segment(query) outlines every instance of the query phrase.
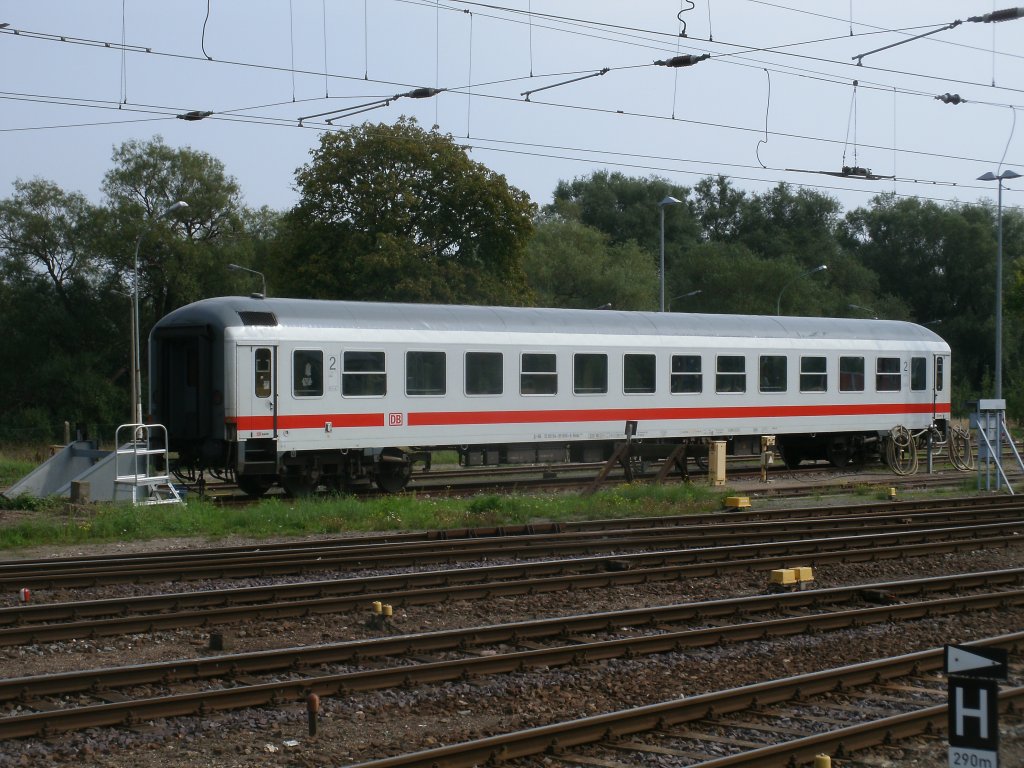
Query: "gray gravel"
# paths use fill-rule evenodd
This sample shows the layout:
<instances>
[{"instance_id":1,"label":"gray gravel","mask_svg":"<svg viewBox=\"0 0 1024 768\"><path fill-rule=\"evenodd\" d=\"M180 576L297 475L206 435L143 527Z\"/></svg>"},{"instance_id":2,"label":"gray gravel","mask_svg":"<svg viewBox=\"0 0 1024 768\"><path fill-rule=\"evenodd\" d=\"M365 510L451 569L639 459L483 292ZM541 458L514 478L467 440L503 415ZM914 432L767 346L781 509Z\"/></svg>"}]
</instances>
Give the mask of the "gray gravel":
<instances>
[{"instance_id":1,"label":"gray gravel","mask_svg":"<svg viewBox=\"0 0 1024 768\"><path fill-rule=\"evenodd\" d=\"M137 768L341 765L634 706L856 662L1019 630L1024 624L1024 612L1016 610L868 627L854 630L503 676L441 685L381 691L323 700L320 736L308 737L304 704L226 713L209 719L185 718L122 729L109 729L0 743L0 765ZM764 593L768 573L747 573L683 582L542 595L396 610L394 625L401 632L416 632L568 614ZM0 649L0 663L6 675L38 674L203 655L208 638L204 631L190 630ZM816 570L817 585L827 587L1024 565L1024 547L867 564L838 565ZM225 627L233 652L373 637L366 624L367 612ZM945 765L945 742L921 740L908 746L878 750L871 758L873 765L928 766ZM1007 720L1003 730L1003 764L1009 766L1022 738L1019 725ZM115 587L76 593L80 599L133 594Z\"/></svg>"}]
</instances>

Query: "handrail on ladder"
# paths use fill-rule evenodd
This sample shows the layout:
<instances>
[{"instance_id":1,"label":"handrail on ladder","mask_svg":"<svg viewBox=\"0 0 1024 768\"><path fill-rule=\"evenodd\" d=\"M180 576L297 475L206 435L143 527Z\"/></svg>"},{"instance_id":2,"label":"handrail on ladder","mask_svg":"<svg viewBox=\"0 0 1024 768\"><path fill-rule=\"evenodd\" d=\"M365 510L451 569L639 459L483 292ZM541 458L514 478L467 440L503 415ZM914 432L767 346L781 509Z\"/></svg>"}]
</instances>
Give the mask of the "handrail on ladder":
<instances>
[{"instance_id":1,"label":"handrail on ladder","mask_svg":"<svg viewBox=\"0 0 1024 768\"><path fill-rule=\"evenodd\" d=\"M148 505L168 503L185 503L168 475L167 430L162 424L121 424L116 431L115 484L114 499L118 496L117 485L130 487L132 505ZM163 458L158 466L157 457Z\"/></svg>"}]
</instances>

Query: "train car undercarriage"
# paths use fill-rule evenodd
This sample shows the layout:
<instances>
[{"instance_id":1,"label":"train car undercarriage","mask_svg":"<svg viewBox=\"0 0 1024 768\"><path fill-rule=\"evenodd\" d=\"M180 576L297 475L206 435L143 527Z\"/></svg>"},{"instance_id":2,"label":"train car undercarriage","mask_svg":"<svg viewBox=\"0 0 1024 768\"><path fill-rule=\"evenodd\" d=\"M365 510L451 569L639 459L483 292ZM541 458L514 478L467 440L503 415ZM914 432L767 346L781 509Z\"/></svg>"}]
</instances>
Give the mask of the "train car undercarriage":
<instances>
[{"instance_id":1,"label":"train car undercarriage","mask_svg":"<svg viewBox=\"0 0 1024 768\"><path fill-rule=\"evenodd\" d=\"M185 479L209 470L234 480L246 495L260 497L276 484L291 496L306 496L322 490L340 492L355 490L373 485L385 492L399 492L408 485L417 466L423 471L430 471L434 452L454 450L462 467L551 465L605 462L621 447L623 441L597 441L418 447L398 446L380 449L294 451L280 453L273 439L256 439L224 444L222 451L181 452L175 472ZM886 433L866 432L862 433L826 433L770 436L738 435L725 438L727 456L758 457L772 446L787 468L795 468L805 461L827 461L836 468L887 458L883 450L890 438ZM639 472L650 461L665 460L683 445L682 468L691 458L702 469L707 467L708 447L713 438L688 438L684 440L634 440L628 453L631 467ZM938 440L944 439L944 421L934 430ZM224 460L210 460L218 453Z\"/></svg>"}]
</instances>

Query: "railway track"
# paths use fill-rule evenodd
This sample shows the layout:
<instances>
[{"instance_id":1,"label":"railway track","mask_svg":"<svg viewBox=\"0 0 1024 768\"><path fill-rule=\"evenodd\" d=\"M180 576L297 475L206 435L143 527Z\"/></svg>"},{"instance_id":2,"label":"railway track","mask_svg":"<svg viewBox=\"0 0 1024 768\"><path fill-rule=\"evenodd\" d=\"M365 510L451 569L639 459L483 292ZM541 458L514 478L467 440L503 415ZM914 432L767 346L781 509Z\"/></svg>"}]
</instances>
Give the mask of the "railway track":
<instances>
[{"instance_id":1,"label":"railway track","mask_svg":"<svg viewBox=\"0 0 1024 768\"><path fill-rule=\"evenodd\" d=\"M934 649L620 711L358 764L358 768L458 768L497 763L516 765L515 760L548 754L558 763L601 765L644 765L646 755L663 755L687 760L687 764L709 768L789 768L810 763L819 753L848 753L944 729L947 718L945 678L942 672L944 648ZM1000 711L1024 705L1020 658L1024 635L1019 633L970 644L975 647L1005 647L1013 656L1014 684L999 693Z\"/></svg>"},{"instance_id":2,"label":"railway track","mask_svg":"<svg viewBox=\"0 0 1024 768\"><path fill-rule=\"evenodd\" d=\"M883 502L838 509L755 509L695 516L453 530L171 553L25 561L21 572L58 577L54 590L34 586L40 602L1 611L0 640L9 670L25 660L22 677L1 681L0 758L33 764L51 754L135 744L161 749L208 732L198 750L227 765L250 765L259 758L227 758L277 746L283 753L266 764L348 764L448 744L445 750L494 734L516 735L526 726L559 727L565 713L612 712L630 705L709 696L716 688L786 677L816 658L865 660L871 651L928 648L952 627L997 628L996 634L1018 628L1024 612L1024 580L1017 553L1023 516L1013 497L973 497L936 506L933 502ZM637 765L658 756L679 763L739 758L741 741L767 748L764 733L785 731L779 721L746 711L705 724L695 721L674 728L706 736L691 741L629 733L584 747L508 759L527 765ZM364 563L340 568L345 578L223 588L225 579L246 578L244 567L178 595L123 595L152 589L135 574L184 554L177 568L220 557L239 566L254 555L261 566L288 558L311 561L324 577L318 556L347 549ZM769 568L811 564L833 584L861 584L777 595L731 596L765 588ZM69 602L58 579L123 567L112 599ZM806 738L840 716L802 701L774 706L809 718L791 729ZM301 739L308 694L323 696L326 741ZM217 627L250 621L229 636L245 653L199 650ZM363 627L373 599L400 607L392 622ZM594 555L544 555L554 538L571 547L597 546ZM866 711L892 692L872 688L869 699L849 699L839 705ZM564 606L598 602L617 610L566 616ZM371 561L370 552L396 557L406 547L412 566ZM454 561L419 564L414 554L431 550ZM507 555L529 561L495 564L489 548L497 546ZM686 685L652 687L661 669ZM935 576L953 562L969 573ZM778 667L772 656L808 655ZM551 618L491 624L541 614ZM267 572L260 580L290 581ZM895 580L918 572L930 578Z\"/></svg>"},{"instance_id":3,"label":"railway track","mask_svg":"<svg viewBox=\"0 0 1024 768\"><path fill-rule=\"evenodd\" d=\"M860 529L853 535L766 540L751 544L713 545L713 539L703 547L598 556L393 574L253 587L21 606L0 609L0 646L14 645L192 627L209 627L249 620L275 620L364 609L375 600L399 606L420 605L457 600L489 599L497 595L522 595L699 578L725 573L837 562L867 562L1018 545L1024 528L1024 521L1015 515L1011 520L929 528L920 524L894 531L865 533ZM265 574L268 562L262 560L256 568ZM862 520L843 521L863 526Z\"/></svg>"},{"instance_id":4,"label":"railway track","mask_svg":"<svg viewBox=\"0 0 1024 768\"><path fill-rule=\"evenodd\" d=\"M0 561L0 590L84 588L105 584L297 575L329 570L404 568L494 560L526 560L535 558L707 546L767 540L782 537L817 537L857 533L867 534L986 523L1013 522L1020 518L1024 503L996 496L933 502L904 502L823 509L758 511L523 526L331 539L327 540L107 556Z\"/></svg>"},{"instance_id":5,"label":"railway track","mask_svg":"<svg viewBox=\"0 0 1024 768\"><path fill-rule=\"evenodd\" d=\"M399 686L434 683L666 653L788 636L861 628L883 622L900 622L975 611L1007 610L1024 605L1024 568L806 592L739 598L541 620L246 654L233 654L153 664L0 680L0 706L17 709L0 718L0 739L26 737L87 728L136 724L159 718L208 714L222 710L305 701L310 694L326 697ZM424 655L457 656L424 662ZM515 649L481 654L482 648ZM382 660L397 658L397 663L381 667ZM740 624L722 622L742 617Z\"/></svg>"}]
</instances>

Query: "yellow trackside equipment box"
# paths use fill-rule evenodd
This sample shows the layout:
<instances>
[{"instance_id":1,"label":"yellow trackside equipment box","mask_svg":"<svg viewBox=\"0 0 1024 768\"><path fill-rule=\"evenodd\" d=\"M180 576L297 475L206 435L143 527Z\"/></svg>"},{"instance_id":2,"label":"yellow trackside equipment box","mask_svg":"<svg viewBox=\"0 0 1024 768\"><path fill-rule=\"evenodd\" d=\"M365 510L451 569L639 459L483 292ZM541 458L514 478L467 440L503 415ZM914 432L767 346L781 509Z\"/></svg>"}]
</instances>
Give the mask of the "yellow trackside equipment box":
<instances>
[{"instance_id":1,"label":"yellow trackside equipment box","mask_svg":"<svg viewBox=\"0 0 1024 768\"><path fill-rule=\"evenodd\" d=\"M810 567L799 567L792 569L797 572L797 580L800 582L808 582L814 580L813 569Z\"/></svg>"},{"instance_id":2,"label":"yellow trackside equipment box","mask_svg":"<svg viewBox=\"0 0 1024 768\"><path fill-rule=\"evenodd\" d=\"M782 585L794 585L797 581L797 574L795 569L787 568L782 569L775 569L771 571L771 580L773 584Z\"/></svg>"}]
</instances>

